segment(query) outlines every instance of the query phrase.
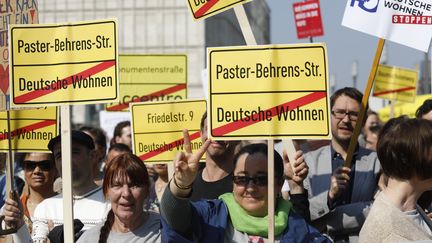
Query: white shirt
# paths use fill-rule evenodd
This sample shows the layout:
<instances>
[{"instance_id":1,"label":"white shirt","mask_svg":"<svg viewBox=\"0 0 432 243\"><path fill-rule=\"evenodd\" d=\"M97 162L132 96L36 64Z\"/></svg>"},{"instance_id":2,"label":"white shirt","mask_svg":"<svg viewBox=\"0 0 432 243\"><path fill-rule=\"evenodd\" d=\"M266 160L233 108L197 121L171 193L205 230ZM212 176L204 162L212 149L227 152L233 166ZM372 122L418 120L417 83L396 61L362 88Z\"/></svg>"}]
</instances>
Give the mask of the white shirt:
<instances>
[{"instance_id":1,"label":"white shirt","mask_svg":"<svg viewBox=\"0 0 432 243\"><path fill-rule=\"evenodd\" d=\"M45 242L49 233L48 224L48 220L52 220L55 226L63 224L63 200L62 193L53 197L43 200L36 208L32 219L33 221L33 227L31 239L29 239L29 233L24 231L22 228L14 235L14 242ZM110 203L106 202L100 186L93 190L92 190L81 196L73 196L73 207L74 219L79 219L84 225L82 230L86 230L98 224L102 223L105 219L107 214L110 209Z\"/></svg>"}]
</instances>

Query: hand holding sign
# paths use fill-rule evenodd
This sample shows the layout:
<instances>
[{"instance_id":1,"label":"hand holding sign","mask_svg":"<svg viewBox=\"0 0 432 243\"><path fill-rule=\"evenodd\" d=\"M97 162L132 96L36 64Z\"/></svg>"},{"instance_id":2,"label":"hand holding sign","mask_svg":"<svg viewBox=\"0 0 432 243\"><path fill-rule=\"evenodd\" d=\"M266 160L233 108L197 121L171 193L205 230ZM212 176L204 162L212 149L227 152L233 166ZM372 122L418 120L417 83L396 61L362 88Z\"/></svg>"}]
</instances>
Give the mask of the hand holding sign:
<instances>
[{"instance_id":1,"label":"hand holding sign","mask_svg":"<svg viewBox=\"0 0 432 243\"><path fill-rule=\"evenodd\" d=\"M290 188L291 195L292 194L304 193L303 182L305 178L306 178L308 174L309 168L304 159L303 152L300 150L295 152L294 157L295 161L290 161L287 154L286 150L283 151L284 169L284 174L288 181Z\"/></svg>"},{"instance_id":2,"label":"hand holding sign","mask_svg":"<svg viewBox=\"0 0 432 243\"><path fill-rule=\"evenodd\" d=\"M350 179L349 172L350 174L351 169L347 167L339 167L333 172L333 176L331 178L331 183L328 195L329 199L329 200L333 201L341 195L343 191L344 191L348 188Z\"/></svg>"},{"instance_id":3,"label":"hand holding sign","mask_svg":"<svg viewBox=\"0 0 432 243\"><path fill-rule=\"evenodd\" d=\"M4 213L4 219L6 226L10 227L13 232L16 232L17 229L21 228L22 225L24 225L23 212L23 207L17 195L17 193L12 193L12 196L6 199L5 202L4 210L3 215ZM9 231L11 230L5 230L1 229L3 230L5 234L9 233L13 233Z\"/></svg>"},{"instance_id":4,"label":"hand holding sign","mask_svg":"<svg viewBox=\"0 0 432 243\"><path fill-rule=\"evenodd\" d=\"M176 156L174 160L174 168L175 170L172 183L170 183L170 189L174 195L179 196L186 196L190 192L191 186L197 174L199 166L199 161L206 151L210 144L212 140L206 140L202 147L193 155L192 150L191 143L188 130L183 130L185 152L179 152Z\"/></svg>"}]
</instances>

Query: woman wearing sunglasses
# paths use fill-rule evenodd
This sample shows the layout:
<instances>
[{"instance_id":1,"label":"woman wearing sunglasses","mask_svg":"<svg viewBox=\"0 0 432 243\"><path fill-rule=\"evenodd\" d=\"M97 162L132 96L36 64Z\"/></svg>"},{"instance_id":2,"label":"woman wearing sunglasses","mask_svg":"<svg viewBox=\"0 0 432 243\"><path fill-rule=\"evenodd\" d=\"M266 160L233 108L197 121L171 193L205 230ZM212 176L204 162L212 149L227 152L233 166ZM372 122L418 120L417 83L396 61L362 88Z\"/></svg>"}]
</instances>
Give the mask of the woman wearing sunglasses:
<instances>
[{"instance_id":1,"label":"woman wearing sunglasses","mask_svg":"<svg viewBox=\"0 0 432 243\"><path fill-rule=\"evenodd\" d=\"M218 200L203 200L192 203L188 198L191 193L191 186L197 173L198 163L201 157L205 152L210 143L208 139L204 144L194 155L191 151L190 140L187 131L184 132L185 152L178 154L174 160L175 172L173 178L163 196L161 204L161 209L164 236L168 236L170 242L265 242L268 238L268 221L267 214L268 204L267 144L251 144L244 147L237 153L234 159L233 186L233 192L221 195ZM275 236L276 242L330 242L327 238L323 237L317 230L308 225L306 221L292 210L292 204L279 197L275 197ZM284 174L298 185L302 184L303 179L307 176L308 170L301 152L297 152L293 170L285 155L285 163L276 151L274 155L275 175L275 185L273 189L278 196L282 186Z\"/></svg>"},{"instance_id":2,"label":"woman wearing sunglasses","mask_svg":"<svg viewBox=\"0 0 432 243\"><path fill-rule=\"evenodd\" d=\"M58 173L51 153L26 153L18 155L18 162L24 170L25 181L28 189L21 197L21 201L23 206L24 219L31 233L32 228L31 221L36 206L45 199L53 196L57 194L53 190L53 184L58 175Z\"/></svg>"}]
</instances>

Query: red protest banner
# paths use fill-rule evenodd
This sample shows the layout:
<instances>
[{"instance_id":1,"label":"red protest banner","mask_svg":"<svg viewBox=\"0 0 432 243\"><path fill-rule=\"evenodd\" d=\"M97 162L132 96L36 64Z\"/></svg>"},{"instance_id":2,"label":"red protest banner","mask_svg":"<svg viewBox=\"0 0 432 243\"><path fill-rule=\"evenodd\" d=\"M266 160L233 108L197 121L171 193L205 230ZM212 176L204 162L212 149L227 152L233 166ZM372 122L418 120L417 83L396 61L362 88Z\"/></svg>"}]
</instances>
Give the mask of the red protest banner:
<instances>
[{"instance_id":1,"label":"red protest banner","mask_svg":"<svg viewBox=\"0 0 432 243\"><path fill-rule=\"evenodd\" d=\"M318 0L309 0L311 1L294 3L293 5L294 15L296 25L297 35L298 39L312 37L317 36L321 36L324 34L323 31L322 22L320 12L320 6Z\"/></svg>"}]
</instances>

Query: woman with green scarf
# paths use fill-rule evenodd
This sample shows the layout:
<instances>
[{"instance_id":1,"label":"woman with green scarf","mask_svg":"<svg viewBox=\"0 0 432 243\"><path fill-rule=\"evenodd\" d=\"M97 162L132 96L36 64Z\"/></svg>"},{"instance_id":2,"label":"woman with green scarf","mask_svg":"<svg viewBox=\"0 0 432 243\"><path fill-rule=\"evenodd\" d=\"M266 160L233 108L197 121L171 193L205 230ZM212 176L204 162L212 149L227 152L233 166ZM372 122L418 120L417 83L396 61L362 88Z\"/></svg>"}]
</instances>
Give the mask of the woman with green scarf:
<instances>
[{"instance_id":1,"label":"woman with green scarf","mask_svg":"<svg viewBox=\"0 0 432 243\"><path fill-rule=\"evenodd\" d=\"M207 140L196 153L192 154L189 137L187 130L184 134L185 152L178 154L174 160L175 174L163 196L161 204L161 211L163 228L162 233L164 242L203 242L207 243L234 242L268 242L268 220L267 213L268 205L267 144L251 144L244 147L237 153L234 159L233 186L233 192L221 195L218 200L203 200L192 203L189 199L193 182L197 173L199 160L205 152L211 141ZM292 210L292 204L279 197L275 197L275 242L332 242L308 224L306 220ZM279 195L284 179L284 173L290 182L290 186L302 187L302 183L308 172L308 168L304 160L301 152L297 152L293 170L286 155L284 154L285 162L276 151L274 155L275 175L275 195Z\"/></svg>"}]
</instances>

